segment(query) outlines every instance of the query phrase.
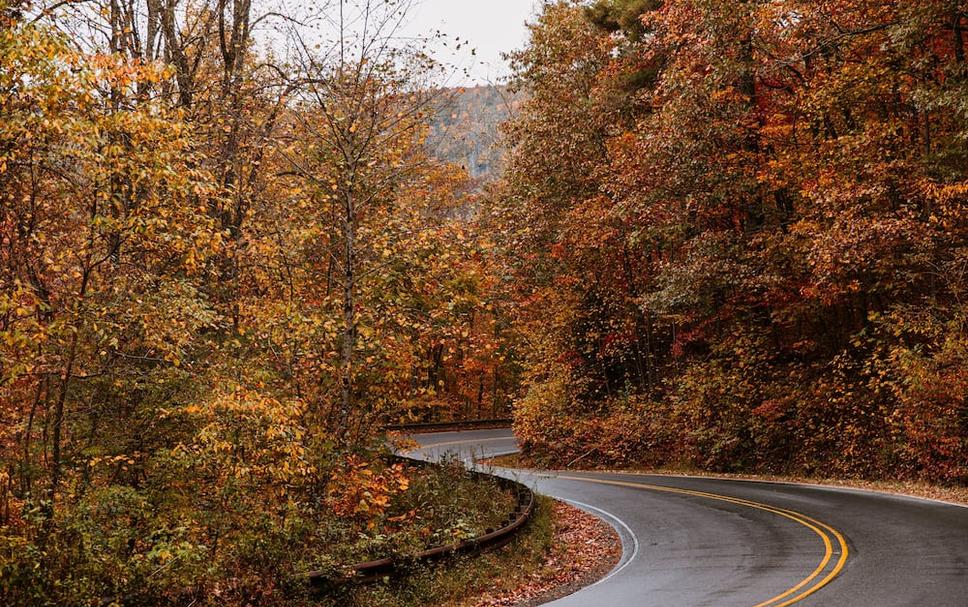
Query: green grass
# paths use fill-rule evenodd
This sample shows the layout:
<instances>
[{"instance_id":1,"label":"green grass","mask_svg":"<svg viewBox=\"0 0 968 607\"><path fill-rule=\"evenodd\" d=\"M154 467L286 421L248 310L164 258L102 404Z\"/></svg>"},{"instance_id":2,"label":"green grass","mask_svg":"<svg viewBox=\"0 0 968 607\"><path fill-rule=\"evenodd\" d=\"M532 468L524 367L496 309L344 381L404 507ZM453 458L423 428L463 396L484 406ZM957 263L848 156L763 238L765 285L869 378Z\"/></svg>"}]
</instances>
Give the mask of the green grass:
<instances>
[{"instance_id":1,"label":"green grass","mask_svg":"<svg viewBox=\"0 0 968 607\"><path fill-rule=\"evenodd\" d=\"M450 544L482 535L489 529L497 528L516 507L515 494L495 478L471 474L459 460L446 460L439 465L416 468L409 489L395 498L388 514L392 517L403 517L407 519L394 548L398 554L412 554L429 547Z\"/></svg>"}]
</instances>

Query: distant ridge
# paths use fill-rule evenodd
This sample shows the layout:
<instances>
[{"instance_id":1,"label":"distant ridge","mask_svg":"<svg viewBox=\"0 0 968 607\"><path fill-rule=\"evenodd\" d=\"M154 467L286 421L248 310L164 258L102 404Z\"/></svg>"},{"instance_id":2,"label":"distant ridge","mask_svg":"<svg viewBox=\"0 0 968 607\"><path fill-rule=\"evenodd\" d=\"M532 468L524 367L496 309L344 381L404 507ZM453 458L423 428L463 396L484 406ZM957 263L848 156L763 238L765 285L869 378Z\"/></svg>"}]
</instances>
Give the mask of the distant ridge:
<instances>
[{"instance_id":1,"label":"distant ridge","mask_svg":"<svg viewBox=\"0 0 968 607\"><path fill-rule=\"evenodd\" d=\"M428 144L433 154L442 160L463 166L473 178L486 182L499 174L504 156L504 149L501 144L500 125L511 117L520 103L521 95L513 93L505 86L488 86L482 86L450 89L446 92L431 123L431 131Z\"/></svg>"}]
</instances>

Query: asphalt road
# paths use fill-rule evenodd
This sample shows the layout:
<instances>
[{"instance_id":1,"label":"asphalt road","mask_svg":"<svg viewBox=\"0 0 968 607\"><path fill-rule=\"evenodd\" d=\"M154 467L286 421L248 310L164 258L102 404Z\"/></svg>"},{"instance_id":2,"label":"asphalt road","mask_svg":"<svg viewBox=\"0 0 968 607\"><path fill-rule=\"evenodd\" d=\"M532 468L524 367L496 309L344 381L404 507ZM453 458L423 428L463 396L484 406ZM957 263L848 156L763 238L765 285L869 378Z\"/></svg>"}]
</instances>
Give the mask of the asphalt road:
<instances>
[{"instance_id":1,"label":"asphalt road","mask_svg":"<svg viewBox=\"0 0 968 607\"><path fill-rule=\"evenodd\" d=\"M571 502L608 520L622 535L624 558L607 578L551 605L558 607L787 607L968 607L968 508L936 502L856 490L791 484L649 475L494 470L530 485L541 493ZM466 461L517 451L516 441L509 430L486 430L415 435L422 448L410 454L432 460L451 452Z\"/></svg>"}]
</instances>

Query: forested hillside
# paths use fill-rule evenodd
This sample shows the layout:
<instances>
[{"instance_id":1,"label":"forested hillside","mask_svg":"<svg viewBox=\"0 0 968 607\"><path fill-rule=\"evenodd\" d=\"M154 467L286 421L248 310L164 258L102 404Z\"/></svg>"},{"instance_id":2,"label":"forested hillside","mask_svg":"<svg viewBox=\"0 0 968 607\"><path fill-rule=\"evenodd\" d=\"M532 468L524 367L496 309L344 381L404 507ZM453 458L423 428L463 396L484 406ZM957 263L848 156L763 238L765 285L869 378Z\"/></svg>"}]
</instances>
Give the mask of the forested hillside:
<instances>
[{"instance_id":1,"label":"forested hillside","mask_svg":"<svg viewBox=\"0 0 968 607\"><path fill-rule=\"evenodd\" d=\"M516 405L516 429L533 455L563 464L573 460L839 475L923 477L968 482L968 163L968 69L965 62L965 4L946 0L751 1L721 0L601 0L591 3L552 1L532 28L530 47L514 56L517 75L529 97L506 132L512 149L504 179L490 206L491 233L501 243L526 359L525 395Z\"/></svg>"},{"instance_id":2,"label":"forested hillside","mask_svg":"<svg viewBox=\"0 0 968 607\"><path fill-rule=\"evenodd\" d=\"M504 146L500 129L501 125L512 117L520 103L521 95L511 91L505 86L480 86L446 90L440 100L434 116L430 122L431 128L428 144L431 152L442 160L465 168L472 177L485 182L497 177L503 168Z\"/></svg>"},{"instance_id":3,"label":"forested hillside","mask_svg":"<svg viewBox=\"0 0 968 607\"><path fill-rule=\"evenodd\" d=\"M387 423L512 416L526 456L537 463L651 467L904 479L968 486L968 4L955 0L556 0L542 3L527 48L514 53L511 86L446 90L454 71L429 57L441 34L400 38L412 1L358 0L297 4L199 0L0 0L0 605L288 606L313 604L306 573L341 582L351 563L391 555L406 559L432 545L449 545L496 528L516 501L511 491L467 475L461 466L408 466L391 458ZM419 592L372 601L326 587L330 605L420 604Z\"/></svg>"}]
</instances>

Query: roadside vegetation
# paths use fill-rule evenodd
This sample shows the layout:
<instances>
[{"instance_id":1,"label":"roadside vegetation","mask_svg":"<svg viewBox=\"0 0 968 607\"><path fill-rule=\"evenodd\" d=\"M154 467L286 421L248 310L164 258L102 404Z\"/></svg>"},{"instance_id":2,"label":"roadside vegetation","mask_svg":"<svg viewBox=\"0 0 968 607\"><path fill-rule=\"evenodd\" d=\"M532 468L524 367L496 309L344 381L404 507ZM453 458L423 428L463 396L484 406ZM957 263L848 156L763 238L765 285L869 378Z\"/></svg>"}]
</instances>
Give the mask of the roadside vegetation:
<instances>
[{"instance_id":1,"label":"roadside vegetation","mask_svg":"<svg viewBox=\"0 0 968 607\"><path fill-rule=\"evenodd\" d=\"M431 109L444 93L434 84L448 72L429 57L419 40L400 44L393 35L411 3L369 1L311 4L284 16L257 2L151 1L57 2L0 0L0 602L4 605L279 605L302 599L299 575L311 570L338 572L353 561L413 551L472 535L506 515L508 495L493 484L468 478L459 468L415 469L386 464L382 424L467 414L505 415L511 375L488 290L493 278L482 257L485 245L458 216L473 197L465 171L431 157L424 146ZM270 50L263 44L270 34L282 40Z\"/></svg>"},{"instance_id":2,"label":"roadside vegetation","mask_svg":"<svg viewBox=\"0 0 968 607\"><path fill-rule=\"evenodd\" d=\"M383 605L369 589L354 594L348 565L392 556L405 557L435 546L456 543L500 526L515 504L515 495L492 480L471 476L460 462L414 467L396 463L352 461L344 468L332 472L331 493L317 508L258 504L266 498L263 485L237 485L231 499L216 500L206 491L168 486L146 491L118 487L96 491L48 523L50 531L39 529L34 537L5 536L0 549L0 568L4 605L30 607L41 605L158 605L207 604L314 605L360 593L360 605ZM534 558L547 544L538 543L524 552L509 552L503 559ZM332 580L318 593L306 582L310 571ZM447 575L430 566L415 569L433 580L443 580ZM411 592L417 597L442 591L428 582ZM294 495L310 492L309 488L291 486ZM536 525L548 525L546 513ZM461 560L473 564L473 556Z\"/></svg>"},{"instance_id":3,"label":"roadside vegetation","mask_svg":"<svg viewBox=\"0 0 968 607\"><path fill-rule=\"evenodd\" d=\"M514 589L531 575L541 571L554 540L554 524L551 516L553 501L547 498L539 498L535 513L521 534L516 535L509 545L481 555L465 555L452 557L442 562L426 564L414 564L408 568L405 575L389 578L382 582L358 587L348 587L345 593L333 597L329 605L360 607L429 607L447 605L473 604L475 600L499 589Z\"/></svg>"},{"instance_id":4,"label":"roadside vegetation","mask_svg":"<svg viewBox=\"0 0 968 607\"><path fill-rule=\"evenodd\" d=\"M459 557L434 565L413 565L405 576L388 579L381 583L351 588L343 595L334 598L332 605L360 607L483 607L539 605L572 593L604 577L621 558L622 544L616 532L605 522L572 506L539 496L535 512L527 526L506 546L480 555Z\"/></svg>"}]
</instances>

